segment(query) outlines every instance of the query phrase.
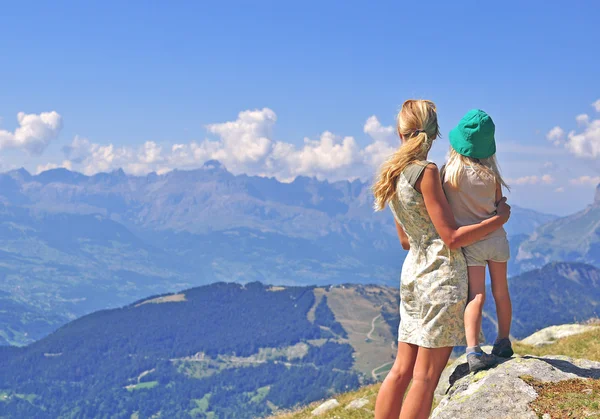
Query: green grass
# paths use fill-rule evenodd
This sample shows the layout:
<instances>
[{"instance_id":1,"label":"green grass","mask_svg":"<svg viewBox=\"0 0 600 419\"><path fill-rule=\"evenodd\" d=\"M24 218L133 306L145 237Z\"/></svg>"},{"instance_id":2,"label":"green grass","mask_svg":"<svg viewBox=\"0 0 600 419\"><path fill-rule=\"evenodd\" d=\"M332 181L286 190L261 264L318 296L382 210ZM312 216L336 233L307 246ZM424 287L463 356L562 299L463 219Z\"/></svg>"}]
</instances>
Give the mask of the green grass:
<instances>
[{"instance_id":1,"label":"green grass","mask_svg":"<svg viewBox=\"0 0 600 419\"><path fill-rule=\"evenodd\" d=\"M0 402L7 402L12 398L16 398L28 401L28 402L33 404L33 402L39 397L35 394L22 394L18 393L0 392Z\"/></svg>"},{"instance_id":2,"label":"green grass","mask_svg":"<svg viewBox=\"0 0 600 419\"><path fill-rule=\"evenodd\" d=\"M539 347L528 346L517 342L514 345L515 352L523 355L528 354L536 356L555 355L563 355L575 358L582 358L600 362L600 329L589 332L564 338L552 344Z\"/></svg>"},{"instance_id":3,"label":"green grass","mask_svg":"<svg viewBox=\"0 0 600 419\"><path fill-rule=\"evenodd\" d=\"M211 395L212 394L208 393L204 395L202 399L194 399L192 400L196 403L196 407L190 411L190 415L193 417L199 416L205 414L209 407L209 403Z\"/></svg>"},{"instance_id":4,"label":"green grass","mask_svg":"<svg viewBox=\"0 0 600 419\"><path fill-rule=\"evenodd\" d=\"M155 387L158 385L158 381L151 381L147 382L143 382L126 388L129 392L133 391L145 389L150 389Z\"/></svg>"},{"instance_id":5,"label":"green grass","mask_svg":"<svg viewBox=\"0 0 600 419\"><path fill-rule=\"evenodd\" d=\"M341 394L330 397L336 399L341 404L336 408L328 411L318 418L327 419L341 418L348 419L373 419L375 402L381 383L376 384L363 387L356 391ZM296 411L284 412L277 413L270 419L306 419L313 418L311 412L323 402L323 400L313 403L306 407ZM356 399L364 397L368 399L369 403L361 409L355 410L345 410L347 404Z\"/></svg>"},{"instance_id":6,"label":"green grass","mask_svg":"<svg viewBox=\"0 0 600 419\"><path fill-rule=\"evenodd\" d=\"M374 370L374 372L377 376L378 375L389 372L393 365L393 361L390 362L390 363L383 365L380 367Z\"/></svg>"},{"instance_id":7,"label":"green grass","mask_svg":"<svg viewBox=\"0 0 600 419\"><path fill-rule=\"evenodd\" d=\"M263 401L268 394L270 390L270 386L265 386L257 389L256 394L249 400L253 403L259 403Z\"/></svg>"}]
</instances>

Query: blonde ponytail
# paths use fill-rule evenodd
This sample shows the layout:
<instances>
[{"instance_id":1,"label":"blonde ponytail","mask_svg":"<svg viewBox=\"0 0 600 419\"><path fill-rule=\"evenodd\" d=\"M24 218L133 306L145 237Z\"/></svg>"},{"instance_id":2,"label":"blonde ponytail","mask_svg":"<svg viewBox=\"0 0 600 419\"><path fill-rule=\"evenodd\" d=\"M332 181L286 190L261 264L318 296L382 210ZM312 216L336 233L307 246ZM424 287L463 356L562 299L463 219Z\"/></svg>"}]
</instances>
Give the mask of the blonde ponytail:
<instances>
[{"instance_id":1,"label":"blonde ponytail","mask_svg":"<svg viewBox=\"0 0 600 419\"><path fill-rule=\"evenodd\" d=\"M375 199L374 208L378 211L384 209L387 204L396 194L396 187L399 176L408 165L414 162L419 162L426 159L433 142L439 135L439 129L435 104L426 100L407 100L402 106L397 118L397 130L404 142L381 167L376 181L372 188Z\"/></svg>"}]
</instances>

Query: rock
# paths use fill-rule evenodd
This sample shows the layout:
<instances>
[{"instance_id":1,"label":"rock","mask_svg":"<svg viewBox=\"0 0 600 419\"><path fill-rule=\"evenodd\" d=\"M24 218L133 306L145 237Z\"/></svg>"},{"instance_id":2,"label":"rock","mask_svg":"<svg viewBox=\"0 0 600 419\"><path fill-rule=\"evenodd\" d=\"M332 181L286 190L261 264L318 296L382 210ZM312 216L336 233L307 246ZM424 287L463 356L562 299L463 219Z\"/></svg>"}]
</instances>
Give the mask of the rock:
<instances>
[{"instance_id":1,"label":"rock","mask_svg":"<svg viewBox=\"0 0 600 419\"><path fill-rule=\"evenodd\" d=\"M341 404L335 399L330 399L320 405L311 412L313 416L317 416L322 414L330 410L339 406Z\"/></svg>"},{"instance_id":2,"label":"rock","mask_svg":"<svg viewBox=\"0 0 600 419\"><path fill-rule=\"evenodd\" d=\"M553 343L557 340L562 338L587 332L598 328L598 326L583 325L577 324L564 324L566 325L551 326L543 329L522 340L521 343L532 346L541 346Z\"/></svg>"},{"instance_id":3,"label":"rock","mask_svg":"<svg viewBox=\"0 0 600 419\"><path fill-rule=\"evenodd\" d=\"M469 374L469 370L466 358L466 354L464 354L456 359L450 366L446 367L442 373L437 387L436 388L434 396L435 400L439 402L446 394L449 388L456 380ZM493 346L482 346L482 350L489 354L492 350Z\"/></svg>"},{"instance_id":4,"label":"rock","mask_svg":"<svg viewBox=\"0 0 600 419\"><path fill-rule=\"evenodd\" d=\"M527 405L537 397L536 391L519 377L530 376L540 382L556 382L576 378L589 378L600 379L600 362L577 359L561 356L552 356L536 357L528 356L516 356L504 361L493 369L472 374L461 368L460 358L443 372L450 385L441 381L435 395L445 394L431 415L431 419L447 419L476 417L480 419L496 419L507 418L514 419L539 418Z\"/></svg>"},{"instance_id":5,"label":"rock","mask_svg":"<svg viewBox=\"0 0 600 419\"><path fill-rule=\"evenodd\" d=\"M369 400L366 398L361 398L351 401L346 407L346 409L359 409L363 407L369 403Z\"/></svg>"},{"instance_id":6,"label":"rock","mask_svg":"<svg viewBox=\"0 0 600 419\"><path fill-rule=\"evenodd\" d=\"M546 413L542 415L542 419L552 419L550 415L547 413Z\"/></svg>"}]
</instances>

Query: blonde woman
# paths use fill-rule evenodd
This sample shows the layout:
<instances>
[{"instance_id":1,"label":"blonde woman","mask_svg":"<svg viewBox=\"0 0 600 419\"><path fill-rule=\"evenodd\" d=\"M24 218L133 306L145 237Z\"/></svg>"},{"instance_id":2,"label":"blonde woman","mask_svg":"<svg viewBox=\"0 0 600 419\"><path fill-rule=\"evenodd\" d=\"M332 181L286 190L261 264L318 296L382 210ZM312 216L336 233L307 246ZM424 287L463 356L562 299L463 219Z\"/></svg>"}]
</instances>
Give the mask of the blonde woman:
<instances>
[{"instance_id":1,"label":"blonde woman","mask_svg":"<svg viewBox=\"0 0 600 419\"><path fill-rule=\"evenodd\" d=\"M497 214L478 224L458 227L443 191L438 168L426 160L433 142L440 134L434 102L423 100L408 100L402 106L397 119L397 126L402 145L382 167L373 189L376 209L381 211L389 204L395 217L397 231L403 248L410 250L402 268L400 293L401 297L397 355L393 366L382 384L376 401L375 418L412 419L427 418L430 412L434 390L454 346L465 344L464 323L463 317L468 294L467 266L460 248L478 241L502 226L510 217L510 208L503 199L498 203ZM412 379L412 385L404 401L404 394Z\"/></svg>"},{"instance_id":2,"label":"blonde woman","mask_svg":"<svg viewBox=\"0 0 600 419\"><path fill-rule=\"evenodd\" d=\"M509 337L512 309L507 280L507 262L510 256L509 244L505 230L501 228L491 233L479 241L463 248L467 264L469 288L469 297L464 317L467 346L467 359L471 373L493 366L497 363L495 356L507 358L514 355ZM482 110L475 109L468 112L451 132L449 138L451 146L449 159L442 171L442 179L443 187L458 226L474 224L493 216L496 210L496 203L502 198L502 187L509 188L502 178L496 159L495 126L490 116ZM485 300L485 273L486 265L489 270L498 319L498 335L493 348L491 356L483 351L479 345L479 334L481 329L483 305Z\"/></svg>"}]
</instances>

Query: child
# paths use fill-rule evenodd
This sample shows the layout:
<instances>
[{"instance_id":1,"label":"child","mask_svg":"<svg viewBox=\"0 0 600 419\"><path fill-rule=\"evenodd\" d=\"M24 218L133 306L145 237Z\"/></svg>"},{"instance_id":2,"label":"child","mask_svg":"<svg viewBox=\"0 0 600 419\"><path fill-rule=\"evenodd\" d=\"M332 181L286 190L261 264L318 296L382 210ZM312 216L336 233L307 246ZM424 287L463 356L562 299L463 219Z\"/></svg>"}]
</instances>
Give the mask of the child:
<instances>
[{"instance_id":1,"label":"child","mask_svg":"<svg viewBox=\"0 0 600 419\"><path fill-rule=\"evenodd\" d=\"M508 358L514 354L509 338L512 310L507 281L507 262L510 256L508 240L504 229L500 228L477 242L463 248L468 268L469 298L464 315L468 363L471 372L491 367L497 363L495 356ZM493 216L496 210L496 203L502 198L502 186L509 188L501 177L495 156L496 148L494 136L495 126L490 116L481 110L470 110L450 133L449 139L451 146L449 159L441 173L444 190L458 226L474 224ZM479 336L482 320L482 313L485 297L485 266L489 268L498 321L498 335L491 355L484 353L479 345Z\"/></svg>"}]
</instances>

